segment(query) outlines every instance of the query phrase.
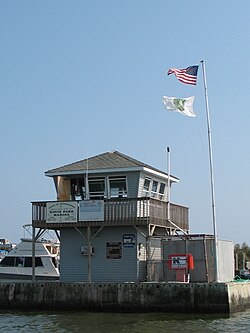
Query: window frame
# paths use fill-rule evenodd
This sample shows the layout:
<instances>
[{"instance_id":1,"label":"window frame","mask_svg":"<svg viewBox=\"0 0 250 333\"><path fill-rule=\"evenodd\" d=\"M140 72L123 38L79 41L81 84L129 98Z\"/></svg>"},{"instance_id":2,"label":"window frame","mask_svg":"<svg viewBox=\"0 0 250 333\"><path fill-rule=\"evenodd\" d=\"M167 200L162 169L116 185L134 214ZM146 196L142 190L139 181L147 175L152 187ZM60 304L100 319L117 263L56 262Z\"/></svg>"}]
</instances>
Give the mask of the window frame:
<instances>
[{"instance_id":1,"label":"window frame","mask_svg":"<svg viewBox=\"0 0 250 333\"><path fill-rule=\"evenodd\" d=\"M97 199L103 200L106 196L106 177L98 176L100 177L92 177L88 178L88 183L89 195L89 199L92 200L99 200ZM90 190L91 186L91 183L97 182L97 184L99 180L101 185L102 182L103 184L103 192L102 190L98 191L92 191Z\"/></svg>"},{"instance_id":2,"label":"window frame","mask_svg":"<svg viewBox=\"0 0 250 333\"><path fill-rule=\"evenodd\" d=\"M151 185L151 183L152 179L148 177L145 177L144 180L143 187L143 191L147 193L150 193ZM148 182L148 186L147 187L145 186L146 182Z\"/></svg>"},{"instance_id":3,"label":"window frame","mask_svg":"<svg viewBox=\"0 0 250 333\"><path fill-rule=\"evenodd\" d=\"M128 196L127 175L121 176L122 175L117 176L115 175L113 176L109 176L107 177L108 185L108 198L127 198ZM112 195L112 190L111 192L112 187L111 185L112 181L116 181L122 183L122 181L124 181L125 187L124 189L120 189L119 187L113 187L118 189L117 195Z\"/></svg>"},{"instance_id":4,"label":"window frame","mask_svg":"<svg viewBox=\"0 0 250 333\"><path fill-rule=\"evenodd\" d=\"M158 192L159 182L160 181L152 180L152 183L151 192L155 194ZM154 188L156 185L156 189Z\"/></svg>"}]
</instances>

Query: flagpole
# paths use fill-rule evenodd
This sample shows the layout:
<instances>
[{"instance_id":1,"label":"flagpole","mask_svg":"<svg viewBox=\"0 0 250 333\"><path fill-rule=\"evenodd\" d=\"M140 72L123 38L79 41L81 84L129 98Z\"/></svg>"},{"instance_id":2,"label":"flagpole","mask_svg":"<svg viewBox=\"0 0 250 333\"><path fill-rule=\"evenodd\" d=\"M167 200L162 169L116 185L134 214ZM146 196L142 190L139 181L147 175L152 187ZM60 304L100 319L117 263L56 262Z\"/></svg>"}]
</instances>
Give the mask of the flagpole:
<instances>
[{"instance_id":1,"label":"flagpole","mask_svg":"<svg viewBox=\"0 0 250 333\"><path fill-rule=\"evenodd\" d=\"M167 198L167 222L168 222L177 229L184 233L182 234L187 234L187 232L177 225L172 221L171 220L171 205L170 192L171 188L170 179L170 165L171 167L170 158L170 148L168 147L166 148L167 158L167 172L168 176L167 181L167 191L168 189Z\"/></svg>"},{"instance_id":2,"label":"flagpole","mask_svg":"<svg viewBox=\"0 0 250 333\"><path fill-rule=\"evenodd\" d=\"M168 177L167 181L168 193L167 210L167 220L170 221L170 149L168 146L166 150L167 152L167 169Z\"/></svg>"},{"instance_id":3,"label":"flagpole","mask_svg":"<svg viewBox=\"0 0 250 333\"><path fill-rule=\"evenodd\" d=\"M206 77L205 64L203 60L201 60L203 74L204 90L205 94L206 114L207 120L208 140L209 152L210 174L211 191L212 211L212 220L213 224L214 242L214 247L215 269L215 281L218 282L218 242L217 227L216 218L215 201L214 182L213 167L213 163L212 146L211 133L210 118L208 101L207 86Z\"/></svg>"}]
</instances>

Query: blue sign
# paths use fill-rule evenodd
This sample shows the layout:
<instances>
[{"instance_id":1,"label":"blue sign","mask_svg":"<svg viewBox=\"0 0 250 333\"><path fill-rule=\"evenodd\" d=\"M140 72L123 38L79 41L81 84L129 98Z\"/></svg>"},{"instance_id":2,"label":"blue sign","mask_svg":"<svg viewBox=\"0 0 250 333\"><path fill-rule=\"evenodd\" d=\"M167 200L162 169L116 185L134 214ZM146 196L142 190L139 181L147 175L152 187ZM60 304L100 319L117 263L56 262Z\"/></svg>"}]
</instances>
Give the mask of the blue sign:
<instances>
[{"instance_id":1,"label":"blue sign","mask_svg":"<svg viewBox=\"0 0 250 333\"><path fill-rule=\"evenodd\" d=\"M123 247L126 248L134 248L136 244L136 241L135 234L123 234Z\"/></svg>"}]
</instances>

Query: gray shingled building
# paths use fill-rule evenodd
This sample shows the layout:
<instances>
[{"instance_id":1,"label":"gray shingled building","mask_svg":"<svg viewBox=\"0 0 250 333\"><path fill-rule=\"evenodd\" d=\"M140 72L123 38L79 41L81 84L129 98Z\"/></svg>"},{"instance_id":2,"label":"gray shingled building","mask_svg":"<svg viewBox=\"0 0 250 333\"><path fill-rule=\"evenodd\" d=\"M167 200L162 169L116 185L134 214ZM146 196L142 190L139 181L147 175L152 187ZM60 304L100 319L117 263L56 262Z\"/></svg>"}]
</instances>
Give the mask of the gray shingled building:
<instances>
[{"instance_id":1,"label":"gray shingled building","mask_svg":"<svg viewBox=\"0 0 250 333\"><path fill-rule=\"evenodd\" d=\"M158 265L161 260L161 240L181 230L185 232L189 232L188 208L168 202L168 192L173 183L179 182L177 178L142 162L116 151L102 154L47 171L45 175L53 178L57 195L57 200L52 202L32 202L32 225L36 228L56 230L60 232L61 251L60 266L61 282L85 281L92 282L124 282L131 281L135 282L155 280L160 279Z\"/></svg>"}]
</instances>

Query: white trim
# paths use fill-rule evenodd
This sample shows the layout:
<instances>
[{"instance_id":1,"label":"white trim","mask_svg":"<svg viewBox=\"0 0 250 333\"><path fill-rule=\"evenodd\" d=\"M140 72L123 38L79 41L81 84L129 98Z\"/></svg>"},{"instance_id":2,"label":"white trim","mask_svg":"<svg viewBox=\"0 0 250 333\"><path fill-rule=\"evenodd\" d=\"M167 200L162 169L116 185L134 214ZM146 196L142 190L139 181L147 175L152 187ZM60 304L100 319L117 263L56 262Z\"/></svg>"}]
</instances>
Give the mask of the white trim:
<instances>
[{"instance_id":1,"label":"white trim","mask_svg":"<svg viewBox=\"0 0 250 333\"><path fill-rule=\"evenodd\" d=\"M85 170L81 170L54 172L48 172L50 171L45 172L45 175L49 177L61 176L86 174L87 171L89 175L92 174L101 174L106 173L104 174L117 173L139 171L144 171L148 173L162 178L167 180L168 179L168 175L159 171L153 170L149 168L145 167L130 167L128 168L119 168L105 169ZM170 180L173 182L178 183L179 179L175 177L170 175Z\"/></svg>"},{"instance_id":2,"label":"white trim","mask_svg":"<svg viewBox=\"0 0 250 333\"><path fill-rule=\"evenodd\" d=\"M171 181L174 182L178 183L179 181L179 179L173 176L168 177L168 175L154 170L144 167L143 170L144 171L150 174L152 174L165 179L168 180L166 179L170 178Z\"/></svg>"}]
</instances>

